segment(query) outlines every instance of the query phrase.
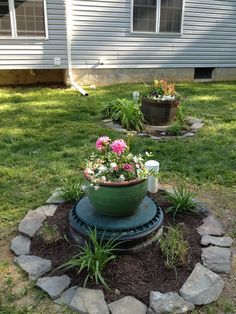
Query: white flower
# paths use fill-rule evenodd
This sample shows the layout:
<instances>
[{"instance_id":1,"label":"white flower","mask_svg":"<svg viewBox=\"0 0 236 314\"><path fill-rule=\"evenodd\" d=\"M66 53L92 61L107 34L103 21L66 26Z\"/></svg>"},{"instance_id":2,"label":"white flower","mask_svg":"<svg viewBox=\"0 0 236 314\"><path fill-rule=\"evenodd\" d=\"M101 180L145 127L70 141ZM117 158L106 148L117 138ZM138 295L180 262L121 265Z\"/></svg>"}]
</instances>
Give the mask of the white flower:
<instances>
[{"instance_id":1,"label":"white flower","mask_svg":"<svg viewBox=\"0 0 236 314\"><path fill-rule=\"evenodd\" d=\"M111 163L110 164L110 169L112 170L116 168L117 166L117 164L113 162Z\"/></svg>"},{"instance_id":2,"label":"white flower","mask_svg":"<svg viewBox=\"0 0 236 314\"><path fill-rule=\"evenodd\" d=\"M124 175L120 175L118 181L123 182L121 181L125 181L125 176Z\"/></svg>"},{"instance_id":3,"label":"white flower","mask_svg":"<svg viewBox=\"0 0 236 314\"><path fill-rule=\"evenodd\" d=\"M103 172L107 171L107 167L103 165L102 165L98 168L99 172Z\"/></svg>"},{"instance_id":4,"label":"white flower","mask_svg":"<svg viewBox=\"0 0 236 314\"><path fill-rule=\"evenodd\" d=\"M172 95L164 96L166 95L162 96L161 100L163 101L168 100L174 100L175 98L175 96L170 96Z\"/></svg>"},{"instance_id":5,"label":"white flower","mask_svg":"<svg viewBox=\"0 0 236 314\"><path fill-rule=\"evenodd\" d=\"M96 191L100 189L100 187L96 185L94 186L94 190L96 190Z\"/></svg>"},{"instance_id":6,"label":"white flower","mask_svg":"<svg viewBox=\"0 0 236 314\"><path fill-rule=\"evenodd\" d=\"M94 171L92 169L88 168L86 168L86 172L89 174L94 174Z\"/></svg>"},{"instance_id":7,"label":"white flower","mask_svg":"<svg viewBox=\"0 0 236 314\"><path fill-rule=\"evenodd\" d=\"M136 168L139 169L140 167L140 165L138 164L136 164Z\"/></svg>"},{"instance_id":8,"label":"white flower","mask_svg":"<svg viewBox=\"0 0 236 314\"><path fill-rule=\"evenodd\" d=\"M133 159L135 163L138 163L139 161L138 157L136 156L134 156Z\"/></svg>"},{"instance_id":9,"label":"white flower","mask_svg":"<svg viewBox=\"0 0 236 314\"><path fill-rule=\"evenodd\" d=\"M102 176L101 179L102 181L106 181L106 177L104 176Z\"/></svg>"}]
</instances>

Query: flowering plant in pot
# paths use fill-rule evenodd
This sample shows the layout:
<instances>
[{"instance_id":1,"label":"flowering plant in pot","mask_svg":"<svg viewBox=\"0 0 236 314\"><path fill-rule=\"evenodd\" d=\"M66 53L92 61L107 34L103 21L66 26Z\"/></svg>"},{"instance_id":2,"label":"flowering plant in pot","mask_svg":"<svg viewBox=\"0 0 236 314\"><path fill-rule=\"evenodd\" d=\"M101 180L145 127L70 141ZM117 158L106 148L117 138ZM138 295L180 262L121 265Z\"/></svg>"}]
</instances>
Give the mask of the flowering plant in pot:
<instances>
[{"instance_id":1,"label":"flowering plant in pot","mask_svg":"<svg viewBox=\"0 0 236 314\"><path fill-rule=\"evenodd\" d=\"M101 136L96 142L96 153L92 154L88 160L84 174L88 184L87 194L92 204L99 213L107 216L118 217L133 215L138 208L145 196L147 191L147 177L149 173L144 164L144 159L142 155L134 155L130 152L129 137L127 142L122 139L117 139L113 141L107 136Z\"/></svg>"},{"instance_id":2,"label":"flowering plant in pot","mask_svg":"<svg viewBox=\"0 0 236 314\"><path fill-rule=\"evenodd\" d=\"M141 110L143 114L146 121L151 125L163 125L168 124L175 119L177 111L179 104L179 97L176 91L174 83L169 83L164 80L155 80L152 86L148 88L148 89L144 94L142 100Z\"/></svg>"}]
</instances>

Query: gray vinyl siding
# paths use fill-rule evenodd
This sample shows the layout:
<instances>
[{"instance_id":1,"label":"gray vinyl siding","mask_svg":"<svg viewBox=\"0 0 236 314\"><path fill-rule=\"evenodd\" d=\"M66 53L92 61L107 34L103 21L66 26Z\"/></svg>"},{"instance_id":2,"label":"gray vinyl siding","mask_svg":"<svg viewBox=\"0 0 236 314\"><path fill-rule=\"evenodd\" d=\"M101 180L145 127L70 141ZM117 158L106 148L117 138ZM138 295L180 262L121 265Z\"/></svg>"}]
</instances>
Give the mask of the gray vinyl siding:
<instances>
[{"instance_id":1,"label":"gray vinyl siding","mask_svg":"<svg viewBox=\"0 0 236 314\"><path fill-rule=\"evenodd\" d=\"M185 0L183 30L182 35L146 34L130 33L131 13L131 0L72 0L73 6L72 55L72 64L74 68L144 68L173 67L236 67L236 0ZM100 58L104 58L104 65L99 65Z\"/></svg>"},{"instance_id":2,"label":"gray vinyl siding","mask_svg":"<svg viewBox=\"0 0 236 314\"><path fill-rule=\"evenodd\" d=\"M67 46L66 35L65 0L47 0L48 37L46 40L42 39L5 39L0 36L0 69L42 69L65 68L67 67ZM55 67L54 64L54 57L61 57L62 65Z\"/></svg>"}]
</instances>

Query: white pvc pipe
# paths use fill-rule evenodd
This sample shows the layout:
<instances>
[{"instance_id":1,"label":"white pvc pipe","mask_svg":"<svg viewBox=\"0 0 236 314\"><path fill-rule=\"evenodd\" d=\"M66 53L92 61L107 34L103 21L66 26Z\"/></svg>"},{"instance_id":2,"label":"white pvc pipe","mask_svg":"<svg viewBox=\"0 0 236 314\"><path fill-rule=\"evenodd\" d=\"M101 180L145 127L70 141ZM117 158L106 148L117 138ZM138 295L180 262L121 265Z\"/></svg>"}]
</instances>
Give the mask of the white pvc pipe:
<instances>
[{"instance_id":1,"label":"white pvc pipe","mask_svg":"<svg viewBox=\"0 0 236 314\"><path fill-rule=\"evenodd\" d=\"M151 193L157 193L158 189L158 178L154 176L149 176L148 179L148 191ZM145 165L146 169L154 171L156 174L157 175L159 171L159 162L158 162L154 160L150 160L145 163Z\"/></svg>"},{"instance_id":2,"label":"white pvc pipe","mask_svg":"<svg viewBox=\"0 0 236 314\"><path fill-rule=\"evenodd\" d=\"M84 96L88 96L89 94L78 84L74 81L72 70L72 66L71 47L71 37L72 29L71 25L72 17L72 5L71 0L67 0L66 3L66 15L67 33L67 51L68 67L67 76L69 81L72 86Z\"/></svg>"}]
</instances>

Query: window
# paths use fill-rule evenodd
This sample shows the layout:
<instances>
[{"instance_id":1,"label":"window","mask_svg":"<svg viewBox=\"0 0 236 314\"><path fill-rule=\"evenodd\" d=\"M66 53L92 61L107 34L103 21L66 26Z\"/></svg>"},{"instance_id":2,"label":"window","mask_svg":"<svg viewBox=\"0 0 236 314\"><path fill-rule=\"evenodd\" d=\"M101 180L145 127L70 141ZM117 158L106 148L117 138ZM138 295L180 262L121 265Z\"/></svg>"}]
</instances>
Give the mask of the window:
<instances>
[{"instance_id":1,"label":"window","mask_svg":"<svg viewBox=\"0 0 236 314\"><path fill-rule=\"evenodd\" d=\"M214 68L195 68L194 71L194 79L209 79L211 80L213 76L213 74Z\"/></svg>"},{"instance_id":2,"label":"window","mask_svg":"<svg viewBox=\"0 0 236 314\"><path fill-rule=\"evenodd\" d=\"M7 0L0 4L0 36L12 36L13 38L24 37L46 37L45 7L44 0Z\"/></svg>"},{"instance_id":3,"label":"window","mask_svg":"<svg viewBox=\"0 0 236 314\"><path fill-rule=\"evenodd\" d=\"M133 31L136 32L176 33L180 33L181 31L182 22L183 0L133 0Z\"/></svg>"},{"instance_id":4,"label":"window","mask_svg":"<svg viewBox=\"0 0 236 314\"><path fill-rule=\"evenodd\" d=\"M11 25L10 14L8 2L7 0L5 1L1 1L0 4L0 36L11 36Z\"/></svg>"}]
</instances>

